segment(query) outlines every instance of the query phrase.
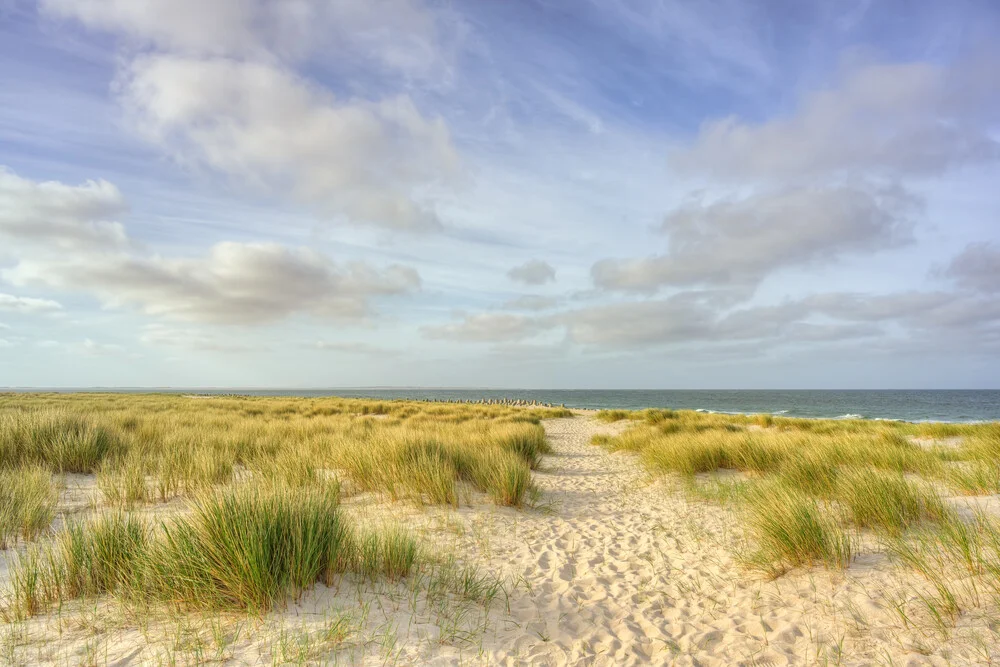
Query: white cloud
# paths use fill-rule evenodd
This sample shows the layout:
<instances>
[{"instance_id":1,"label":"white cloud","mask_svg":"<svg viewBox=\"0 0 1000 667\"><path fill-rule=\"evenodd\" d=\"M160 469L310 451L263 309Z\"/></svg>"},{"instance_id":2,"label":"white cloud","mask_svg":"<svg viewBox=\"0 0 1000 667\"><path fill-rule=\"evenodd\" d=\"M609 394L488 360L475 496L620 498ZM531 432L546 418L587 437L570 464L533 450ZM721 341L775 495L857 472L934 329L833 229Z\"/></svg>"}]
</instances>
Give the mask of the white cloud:
<instances>
[{"instance_id":1,"label":"white cloud","mask_svg":"<svg viewBox=\"0 0 1000 667\"><path fill-rule=\"evenodd\" d=\"M309 346L314 349L341 353L353 355L361 355L377 357L398 356L402 353L400 350L393 349L362 342L354 341L330 341L320 340Z\"/></svg>"},{"instance_id":2,"label":"white cloud","mask_svg":"<svg viewBox=\"0 0 1000 667\"><path fill-rule=\"evenodd\" d=\"M53 19L75 19L91 29L117 33L139 48L127 51L114 88L137 133L186 166L215 170L251 189L304 203L326 217L417 232L442 227L431 201L433 191L457 176L458 158L443 120L424 116L406 94L375 99L336 98L330 92L292 70L293 64L311 57L333 72L340 68L353 76L372 67L405 79L421 78L424 88L449 80L453 50L464 37L463 21L445 7L426 8L421 0L300 0L281 2L266 0L142 0L41 0L41 8Z\"/></svg>"},{"instance_id":3,"label":"white cloud","mask_svg":"<svg viewBox=\"0 0 1000 667\"><path fill-rule=\"evenodd\" d=\"M722 354L734 344L753 344L759 351L774 350L790 345L825 346L865 339L900 342L933 339L939 342L960 341L968 352L984 351L1000 339L1000 300L956 293L918 291L883 294L824 293L774 305L727 307L711 293L684 292L667 298L587 306L548 315L463 314L456 322L423 330L426 336L472 343L513 343L564 330L570 342L581 346L612 351L652 348L697 348L709 358L718 350Z\"/></svg>"},{"instance_id":4,"label":"white cloud","mask_svg":"<svg viewBox=\"0 0 1000 667\"><path fill-rule=\"evenodd\" d=\"M121 345L98 342L88 338L80 343L74 344L67 346L70 351L75 351L90 356L99 356L120 354L125 352L125 348Z\"/></svg>"},{"instance_id":5,"label":"white cloud","mask_svg":"<svg viewBox=\"0 0 1000 667\"><path fill-rule=\"evenodd\" d=\"M368 314L368 297L405 293L419 287L419 276L411 269L394 265L382 271L361 263L338 265L316 252L303 248L289 248L275 244L248 244L227 242L214 245L206 256L198 258L171 258L122 255L59 261L50 259L24 260L3 275L16 284L42 285L59 290L82 290L95 294L111 307L135 306L148 314L192 321L231 324L256 324L278 320L297 312L305 312L322 317L361 318Z\"/></svg>"},{"instance_id":6,"label":"white cloud","mask_svg":"<svg viewBox=\"0 0 1000 667\"><path fill-rule=\"evenodd\" d=\"M981 242L971 244L962 252L953 259L945 271L945 275L955 280L960 286L986 293L1000 293L1000 247L990 243Z\"/></svg>"},{"instance_id":7,"label":"white cloud","mask_svg":"<svg viewBox=\"0 0 1000 667\"><path fill-rule=\"evenodd\" d=\"M553 309L559 303L558 299L536 295L523 295L516 298L506 301L501 307L506 310L529 310L533 311Z\"/></svg>"},{"instance_id":8,"label":"white cloud","mask_svg":"<svg viewBox=\"0 0 1000 667\"><path fill-rule=\"evenodd\" d=\"M465 315L459 322L443 325L425 327L422 331L426 337L434 339L444 339L474 342L498 342L519 340L536 335L551 325L536 318L522 315L501 313L479 313L481 314Z\"/></svg>"},{"instance_id":9,"label":"white cloud","mask_svg":"<svg viewBox=\"0 0 1000 667\"><path fill-rule=\"evenodd\" d=\"M855 60L845 66L835 86L805 95L791 115L756 123L731 117L705 123L691 145L674 151L670 160L676 174L693 176L710 198L707 203L688 204L667 215L661 229L670 241L665 253L649 257L600 260L592 266L592 277L599 288L651 292L665 286L719 285L743 287L749 297L764 278L787 267L813 266L846 256L871 254L912 242L915 215L922 212L922 200L911 192L918 178L977 163L1000 160L1000 145L993 130L1000 117L1000 84L992 72L990 57L982 57L948 65L926 63L880 64Z\"/></svg>"},{"instance_id":10,"label":"white cloud","mask_svg":"<svg viewBox=\"0 0 1000 667\"><path fill-rule=\"evenodd\" d=\"M913 330L941 330L974 332L1000 328L1000 299L968 294L959 294L941 291L933 292L910 291L890 294L870 295L851 293L825 293L813 295L804 299L803 303L811 310L844 320L865 322L896 321Z\"/></svg>"},{"instance_id":11,"label":"white cloud","mask_svg":"<svg viewBox=\"0 0 1000 667\"><path fill-rule=\"evenodd\" d=\"M0 311L11 311L17 313L52 313L61 311L63 306L54 300L26 297L20 297L4 293L0 293Z\"/></svg>"},{"instance_id":12,"label":"white cloud","mask_svg":"<svg viewBox=\"0 0 1000 667\"><path fill-rule=\"evenodd\" d=\"M528 285L540 285L551 281L555 281L556 277L555 269L545 261L534 259L526 262L509 270L507 274L510 279L514 281L521 282Z\"/></svg>"},{"instance_id":13,"label":"white cloud","mask_svg":"<svg viewBox=\"0 0 1000 667\"><path fill-rule=\"evenodd\" d=\"M127 241L123 227L112 220L126 210L124 198L114 185L103 180L88 181L81 185L73 186L51 181L38 182L20 177L5 167L0 166L0 236L12 240L25 241L63 249L99 246L124 246Z\"/></svg>"},{"instance_id":14,"label":"white cloud","mask_svg":"<svg viewBox=\"0 0 1000 667\"><path fill-rule=\"evenodd\" d=\"M708 309L694 306L686 300L674 298L666 300L622 303L587 308L569 312L560 317L561 322L566 326L573 341L579 344L601 347L629 347L637 345L663 344L705 339L713 321L713 314Z\"/></svg>"},{"instance_id":15,"label":"white cloud","mask_svg":"<svg viewBox=\"0 0 1000 667\"><path fill-rule=\"evenodd\" d=\"M414 269L397 265L380 268L361 262L337 263L312 249L288 247L272 243L217 243L203 257L169 257L138 252L128 241L123 229L113 237L89 236L92 226L88 207L58 206L61 217L57 226L43 224L35 237L43 243L20 257L16 265L0 272L8 280L18 285L33 284L63 291L80 291L96 295L109 307L134 306L148 314L193 321L233 324L254 324L274 321L298 312L324 317L362 318L369 314L369 299L376 296L402 294L420 288L420 278ZM28 312L50 312L62 308L54 301L0 294L0 309ZM0 211L0 229L8 228L19 220L17 214L35 201L37 188L25 187L18 190L24 203L8 192L8 206ZM50 252L63 238L85 238L106 241L104 246L86 247L72 253ZM60 194L67 189L59 184L43 184ZM110 184L106 189L117 192Z\"/></svg>"},{"instance_id":16,"label":"white cloud","mask_svg":"<svg viewBox=\"0 0 1000 667\"><path fill-rule=\"evenodd\" d=\"M626 348L696 343L708 347L723 342L758 340L782 341L788 331L789 325L804 320L810 313L801 305L793 302L774 306L756 306L726 312L718 310L714 304L688 294L680 294L664 299L628 302L582 308L561 314L553 320L566 327L572 340L582 345L612 348Z\"/></svg>"},{"instance_id":17,"label":"white cloud","mask_svg":"<svg viewBox=\"0 0 1000 667\"><path fill-rule=\"evenodd\" d=\"M690 205L667 215L661 228L670 241L667 254L639 259L604 259L593 266L592 275L597 286L609 289L652 291L663 285L677 286L703 284L753 286L770 273L781 268L832 260L849 253L867 253L898 246L911 240L910 213L918 208L916 201L900 188L842 187L800 188L753 195L742 199Z\"/></svg>"},{"instance_id":18,"label":"white cloud","mask_svg":"<svg viewBox=\"0 0 1000 667\"><path fill-rule=\"evenodd\" d=\"M259 13L265 6L243 0L214 0L208 3L197 0L145 0L138 2L131 0L40 0L40 7L52 17L77 19L86 26L98 30L121 32L140 40L150 42L162 47L197 52L220 53L254 51L259 41L254 23L265 18Z\"/></svg>"},{"instance_id":19,"label":"white cloud","mask_svg":"<svg viewBox=\"0 0 1000 667\"><path fill-rule=\"evenodd\" d=\"M214 352L235 352L255 350L261 347L246 343L243 338L237 338L231 335L221 335L193 328L181 328L160 323L152 323L144 326L139 338L140 342L151 347L176 347Z\"/></svg>"},{"instance_id":20,"label":"white cloud","mask_svg":"<svg viewBox=\"0 0 1000 667\"><path fill-rule=\"evenodd\" d=\"M426 76L447 66L446 51L441 44L455 38L454 16L440 10L432 12L418 0L281 0L211 0L41 0L40 5L48 16L59 19L74 19L91 29L117 33L139 45L194 56L233 56L260 59L300 59L319 52L343 59L363 57L378 65L411 76Z\"/></svg>"},{"instance_id":21,"label":"white cloud","mask_svg":"<svg viewBox=\"0 0 1000 667\"><path fill-rule=\"evenodd\" d=\"M271 194L287 194L331 216L343 216L354 221L406 230L426 230L441 227L432 205L420 200L420 193L447 181L456 171L458 158L443 120L425 118L406 95L377 102L342 101L289 71L270 65L217 58L204 60L168 55L154 55L136 59L120 82L121 99L140 134L182 162L211 168Z\"/></svg>"},{"instance_id":22,"label":"white cloud","mask_svg":"<svg viewBox=\"0 0 1000 667\"><path fill-rule=\"evenodd\" d=\"M87 357L121 355L128 353L126 348L118 344L96 341L90 338L85 338L84 340L70 342L51 340L39 340L34 342L35 347L77 356L89 356Z\"/></svg>"},{"instance_id":23,"label":"white cloud","mask_svg":"<svg viewBox=\"0 0 1000 667\"><path fill-rule=\"evenodd\" d=\"M802 322L796 322L788 325L787 330L789 337L796 342L811 343L839 342L841 341L884 336L885 330L881 327L873 324L865 323L854 324L830 323L821 324Z\"/></svg>"},{"instance_id":24,"label":"white cloud","mask_svg":"<svg viewBox=\"0 0 1000 667\"><path fill-rule=\"evenodd\" d=\"M730 117L705 123L693 145L674 154L672 164L681 171L718 178L753 182L770 178L786 181L863 170L895 176L939 173L954 166L1000 158L1000 144L990 130L1000 114L1000 85L989 57L948 66L927 63L857 64L847 67L836 87L806 95L793 115L756 124Z\"/></svg>"}]
</instances>

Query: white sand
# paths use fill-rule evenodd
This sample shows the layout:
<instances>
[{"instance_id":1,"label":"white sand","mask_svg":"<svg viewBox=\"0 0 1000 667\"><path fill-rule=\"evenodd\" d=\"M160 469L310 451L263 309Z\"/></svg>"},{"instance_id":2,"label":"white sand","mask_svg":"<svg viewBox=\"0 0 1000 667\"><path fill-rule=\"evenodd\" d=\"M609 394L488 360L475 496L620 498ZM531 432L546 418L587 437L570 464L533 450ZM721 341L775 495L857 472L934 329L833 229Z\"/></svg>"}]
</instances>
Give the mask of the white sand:
<instances>
[{"instance_id":1,"label":"white sand","mask_svg":"<svg viewBox=\"0 0 1000 667\"><path fill-rule=\"evenodd\" d=\"M680 665L785 664L983 664L983 644L1000 650L996 637L981 619L961 619L949 641L923 626L906 628L891 606L903 599L910 601L923 585L908 573L896 572L883 556L862 556L845 574L817 570L789 574L773 582L748 572L734 560L733 551L741 546L734 516L716 505L691 502L680 492L649 482L633 455L608 453L588 443L594 433L620 431L626 424L603 425L588 418L550 420L545 426L557 454L547 459L537 480L554 509L550 516L529 513L519 524L515 549L508 557L512 569L523 574L531 590L510 605L517 626L508 629L491 648L490 661L504 664L583 665L676 664Z\"/></svg>"},{"instance_id":2,"label":"white sand","mask_svg":"<svg viewBox=\"0 0 1000 667\"><path fill-rule=\"evenodd\" d=\"M129 615L112 605L84 612L84 622L49 616L12 627L0 648L0 662L63 664L191 664L212 659L224 664L300 664L773 665L844 664L946 665L984 664L999 644L983 618L969 612L948 632L936 629L928 615L913 611L918 592L928 590L915 576L892 567L884 556L862 556L844 573L813 569L768 581L743 569L732 555L740 546L739 520L720 506L692 501L677 489L647 480L634 455L608 453L589 444L592 434L620 432L627 423L605 424L580 416L544 424L555 450L535 476L542 491L539 508L518 511L481 502L455 510L372 503L362 498L348 499L346 508L362 520L377 520L389 514L419 529L441 553L452 551L521 582L509 601L509 614L501 601L487 613L471 604L429 604L423 593L411 594L406 585L382 585L373 593L370 586L346 579L334 590L319 585L299 602L260 621L215 618L225 639L216 642L205 621L167 620L138 631ZM339 617L350 617L353 630L338 652L331 651ZM894 607L909 610L906 622Z\"/></svg>"}]
</instances>

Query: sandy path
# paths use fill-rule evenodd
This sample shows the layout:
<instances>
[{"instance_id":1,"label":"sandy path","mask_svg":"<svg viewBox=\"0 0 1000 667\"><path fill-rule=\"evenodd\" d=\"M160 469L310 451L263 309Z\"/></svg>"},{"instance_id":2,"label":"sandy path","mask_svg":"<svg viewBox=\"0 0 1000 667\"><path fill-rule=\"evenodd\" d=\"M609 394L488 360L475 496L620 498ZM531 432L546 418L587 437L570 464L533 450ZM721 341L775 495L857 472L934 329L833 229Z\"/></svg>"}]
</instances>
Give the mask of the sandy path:
<instances>
[{"instance_id":1,"label":"sandy path","mask_svg":"<svg viewBox=\"0 0 1000 667\"><path fill-rule=\"evenodd\" d=\"M908 582L897 579L883 557L857 560L847 572L808 570L768 581L743 569L732 556L740 541L734 516L716 504L690 501L683 493L650 482L633 455L608 452L589 443L595 433L619 433L627 424L603 424L586 417L545 421L544 425L555 452L546 458L536 478L550 513L528 512L517 519L501 559L530 589L511 601L511 615L485 657L489 664L573 665L631 665L638 664L721 665L885 664L904 665L982 664L982 653L959 631L947 639L915 627L905 628L893 616L890 590L907 591Z\"/></svg>"},{"instance_id":2,"label":"sandy path","mask_svg":"<svg viewBox=\"0 0 1000 667\"><path fill-rule=\"evenodd\" d=\"M652 489L634 457L609 453L589 443L593 434L620 432L626 424L603 425L587 418L549 420L544 427L556 453L546 459L536 479L553 513L522 521L517 535L521 545L509 560L515 572L519 568L531 591L512 604L512 616L520 625L509 649L499 648L493 657L502 662L528 661L534 664L626 664L684 662L683 654L701 653L703 658L715 652L727 632L743 625L744 659L763 652L764 641L754 641L745 614L732 615L732 583L720 576L733 568L729 555L709 547L704 524L717 528L722 516L708 517L704 505L694 510L661 489Z\"/></svg>"},{"instance_id":3,"label":"sandy path","mask_svg":"<svg viewBox=\"0 0 1000 667\"><path fill-rule=\"evenodd\" d=\"M809 569L768 581L741 568L732 554L740 546L739 519L718 504L693 501L687 494L647 478L633 454L611 454L589 443L595 433L620 433L628 423L603 424L587 416L543 422L554 452L545 458L535 477L541 492L540 507L517 510L478 501L457 509L386 503L348 505L357 518L388 519L416 527L439 550L521 582L505 604L494 604L483 620L458 604L447 604L447 613L412 601L405 584L383 584L375 592L362 583L315 587L302 599L233 634L226 647L211 650L220 664L249 665L285 664L580 665L951 665L986 664L1000 653L1000 629L989 619L963 615L956 627L940 632L914 616L903 622L894 609L915 599L914 579L891 567L885 557L870 554L856 560L846 572ZM208 652L191 653L190 624L182 618L164 621L151 640L121 609L105 601L100 615L93 606L75 621L53 614L8 627L0 640L0 664L200 664ZM330 640L331 622L344 612L357 618L362 605L371 610L361 628L342 645Z\"/></svg>"}]
</instances>

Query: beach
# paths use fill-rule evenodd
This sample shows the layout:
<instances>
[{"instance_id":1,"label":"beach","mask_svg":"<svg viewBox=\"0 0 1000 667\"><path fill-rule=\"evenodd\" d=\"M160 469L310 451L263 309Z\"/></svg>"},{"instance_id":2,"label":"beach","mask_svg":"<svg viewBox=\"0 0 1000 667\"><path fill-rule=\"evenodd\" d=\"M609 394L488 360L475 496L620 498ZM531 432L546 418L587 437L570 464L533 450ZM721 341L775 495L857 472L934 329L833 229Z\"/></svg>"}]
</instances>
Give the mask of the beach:
<instances>
[{"instance_id":1,"label":"beach","mask_svg":"<svg viewBox=\"0 0 1000 667\"><path fill-rule=\"evenodd\" d=\"M20 562L31 549L58 538L59 530L116 513L94 474L62 474L53 523L34 538L8 547L1 585L5 593L2 653L9 664L387 664L609 665L652 664L705 665L754 664L988 664L996 651L995 606L987 577L976 587L966 571L944 582L956 602L948 618L934 618L942 603L933 579L900 564L873 531L857 531L850 561L837 567L816 563L765 571L748 566L747 553L756 547L740 509L691 490L746 479L738 469L695 475L692 486L675 477L653 474L637 454L595 445L647 427L615 414L578 410L571 415L539 420L550 449L534 468L532 500L520 507L505 506L470 488L463 488L454 506L353 490L348 478L341 489L340 512L357 528L402 525L430 557L401 577L365 576L349 570L290 595L281 594L267 609L179 606L111 590L55 600L27 613L11 599ZM194 495L180 494L164 501L146 499L127 510L152 526L190 515ZM943 501L969 517L997 511L997 495L950 495ZM914 438L916 451L962 447L961 436ZM350 423L386 424L395 408L383 406L367 416L354 412ZM765 433L777 427L747 424L747 433ZM241 484L229 479L220 488Z\"/></svg>"}]
</instances>

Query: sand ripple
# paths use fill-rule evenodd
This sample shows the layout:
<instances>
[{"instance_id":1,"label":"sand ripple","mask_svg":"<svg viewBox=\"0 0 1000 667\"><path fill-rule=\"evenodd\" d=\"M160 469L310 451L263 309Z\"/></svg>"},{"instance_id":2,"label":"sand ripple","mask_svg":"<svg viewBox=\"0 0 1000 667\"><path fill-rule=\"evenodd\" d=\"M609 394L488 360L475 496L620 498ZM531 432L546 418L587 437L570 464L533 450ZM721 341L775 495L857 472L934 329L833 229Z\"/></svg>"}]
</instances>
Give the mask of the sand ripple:
<instances>
[{"instance_id":1,"label":"sand ripple","mask_svg":"<svg viewBox=\"0 0 1000 667\"><path fill-rule=\"evenodd\" d=\"M513 622L497 636L484 662L495 664L582 665L678 664L683 665L914 664L979 664L975 651L962 652L920 636L911 637L892 615L884 589L907 586L896 580L884 558L856 563L847 574L818 571L790 574L772 583L745 571L732 556L741 540L732 514L717 505L691 502L683 494L650 482L633 455L609 453L589 443L593 434L620 432L624 424L604 424L580 417L546 421L545 428L555 450L536 477L551 511L527 513L512 526L511 545L501 560L524 579L529 589L510 602Z\"/></svg>"}]
</instances>

